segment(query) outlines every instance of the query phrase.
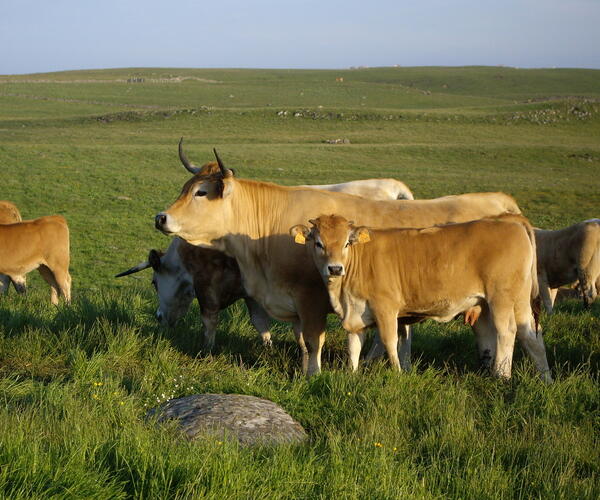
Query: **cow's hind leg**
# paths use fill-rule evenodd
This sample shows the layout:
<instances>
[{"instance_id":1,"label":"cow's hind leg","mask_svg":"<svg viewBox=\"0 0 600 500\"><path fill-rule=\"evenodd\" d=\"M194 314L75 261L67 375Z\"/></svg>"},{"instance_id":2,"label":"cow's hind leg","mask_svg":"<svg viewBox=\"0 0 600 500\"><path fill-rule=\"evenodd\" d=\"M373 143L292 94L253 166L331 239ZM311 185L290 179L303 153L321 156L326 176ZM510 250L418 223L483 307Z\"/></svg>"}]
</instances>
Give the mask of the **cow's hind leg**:
<instances>
[{"instance_id":1,"label":"cow's hind leg","mask_svg":"<svg viewBox=\"0 0 600 500\"><path fill-rule=\"evenodd\" d=\"M40 265L38 269L40 274L46 282L50 285L51 289L51 300L52 304L57 305L58 303L58 298L60 294L60 287L58 283L54 274L51 269L44 265Z\"/></svg>"},{"instance_id":2,"label":"cow's hind leg","mask_svg":"<svg viewBox=\"0 0 600 500\"><path fill-rule=\"evenodd\" d=\"M496 340L497 334L496 329L491 319L490 310L485 302L481 306L481 313L478 318L472 326L474 331L479 354L480 364L483 369L491 373L496 353Z\"/></svg>"},{"instance_id":3,"label":"cow's hind leg","mask_svg":"<svg viewBox=\"0 0 600 500\"><path fill-rule=\"evenodd\" d=\"M508 300L491 300L488 304L490 309L491 321L497 333L496 338L496 345L495 356L492 366L492 374L497 377L505 378L507 379L511 377L512 363L516 333L516 326L514 314L514 305Z\"/></svg>"},{"instance_id":4,"label":"cow's hind leg","mask_svg":"<svg viewBox=\"0 0 600 500\"><path fill-rule=\"evenodd\" d=\"M51 269L47 266L42 264L38 269L41 275L51 288L51 302L56 305L58 301L59 294L63 296L67 303L70 303L71 299L71 277L67 270L63 270L59 268Z\"/></svg>"},{"instance_id":5,"label":"cow's hind leg","mask_svg":"<svg viewBox=\"0 0 600 500\"><path fill-rule=\"evenodd\" d=\"M411 359L412 337L412 329L410 325L400 324L399 321L397 326L398 336L398 351L399 361L402 369L408 372L411 368Z\"/></svg>"},{"instance_id":6,"label":"cow's hind leg","mask_svg":"<svg viewBox=\"0 0 600 500\"><path fill-rule=\"evenodd\" d=\"M528 298L524 297L522 301L515 303L515 318L517 329L517 336L522 346L533 361L540 373L543 380L548 383L552 383L552 379L547 359L543 336L541 331L535 332L534 323Z\"/></svg>"}]
</instances>

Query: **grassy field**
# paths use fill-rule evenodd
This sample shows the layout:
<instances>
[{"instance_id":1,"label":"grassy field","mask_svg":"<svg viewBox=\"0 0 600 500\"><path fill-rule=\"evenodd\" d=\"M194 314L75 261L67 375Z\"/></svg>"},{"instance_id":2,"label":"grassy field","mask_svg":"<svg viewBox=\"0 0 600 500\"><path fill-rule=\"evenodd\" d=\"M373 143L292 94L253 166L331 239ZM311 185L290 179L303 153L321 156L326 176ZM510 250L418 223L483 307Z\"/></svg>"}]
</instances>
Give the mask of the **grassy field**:
<instances>
[{"instance_id":1,"label":"grassy field","mask_svg":"<svg viewBox=\"0 0 600 500\"><path fill-rule=\"evenodd\" d=\"M473 191L501 190L512 194L535 225L553 230L600 214L600 71L569 69L528 70L496 67L433 68L379 68L341 71L128 69L0 76L0 198L15 201L26 219L59 212L71 227L73 305L50 306L47 286L32 272L28 296L0 296L0 498L518 498L598 498L600 451L600 301L587 311L574 301L561 303L555 316L541 318L555 385L544 386L518 348L511 382L493 380L478 373L472 332L457 322L441 325L427 322L416 327L412 373L396 375L380 362L351 375L345 368L345 335L335 317L330 319L322 374L307 380L300 375L296 347L288 324L274 324L274 349L264 351L241 303L223 312L214 353L202 351L197 305L172 331L159 328L152 317L156 307L147 272L116 280L113 275L145 259L149 248L166 248L170 240L153 229L153 216L173 201L189 174L178 164L177 141L184 135L188 155L197 165L212 159L212 147L241 176L283 183L324 183L370 177L396 177L407 183L418 198ZM209 439L188 444L172 425L158 428L144 421L145 411L166 399L201 392L241 393L265 397L279 403L308 429L310 440L303 446L247 449ZM351 144L331 145L324 140L347 138Z\"/></svg>"}]
</instances>

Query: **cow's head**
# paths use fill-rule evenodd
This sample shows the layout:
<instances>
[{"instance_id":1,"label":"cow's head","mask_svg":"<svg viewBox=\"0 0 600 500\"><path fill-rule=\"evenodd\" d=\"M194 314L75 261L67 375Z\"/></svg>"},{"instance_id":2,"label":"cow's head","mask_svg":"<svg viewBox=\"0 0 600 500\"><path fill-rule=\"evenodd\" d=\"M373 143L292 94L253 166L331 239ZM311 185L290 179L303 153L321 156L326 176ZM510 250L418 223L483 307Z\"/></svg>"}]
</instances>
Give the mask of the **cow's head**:
<instances>
[{"instance_id":1,"label":"cow's head","mask_svg":"<svg viewBox=\"0 0 600 500\"><path fill-rule=\"evenodd\" d=\"M118 277L125 276L152 267L153 271L152 284L158 294L159 304L156 314L157 321L164 326L173 326L180 318L184 316L195 296L192 277L183 266L178 256L175 248L170 248L166 255L157 250L150 250L147 261L141 263L115 276Z\"/></svg>"},{"instance_id":2,"label":"cow's head","mask_svg":"<svg viewBox=\"0 0 600 500\"><path fill-rule=\"evenodd\" d=\"M184 167L195 176L184 184L180 196L168 209L156 215L155 220L155 227L166 234L179 236L193 244L215 248L213 241L227 233L227 222L231 216L231 196L235 188L234 172L224 166L216 151L214 151L217 160L217 164L208 164L203 167L196 167L187 160L182 147L183 138L179 144L179 157Z\"/></svg>"},{"instance_id":3,"label":"cow's head","mask_svg":"<svg viewBox=\"0 0 600 500\"><path fill-rule=\"evenodd\" d=\"M315 263L319 272L326 281L345 275L351 245L366 243L370 240L370 233L366 227L354 227L352 222L341 216L332 215L319 217L309 221L312 226L311 230L303 225L297 225L290 228L290 233L298 244L308 244Z\"/></svg>"}]
</instances>

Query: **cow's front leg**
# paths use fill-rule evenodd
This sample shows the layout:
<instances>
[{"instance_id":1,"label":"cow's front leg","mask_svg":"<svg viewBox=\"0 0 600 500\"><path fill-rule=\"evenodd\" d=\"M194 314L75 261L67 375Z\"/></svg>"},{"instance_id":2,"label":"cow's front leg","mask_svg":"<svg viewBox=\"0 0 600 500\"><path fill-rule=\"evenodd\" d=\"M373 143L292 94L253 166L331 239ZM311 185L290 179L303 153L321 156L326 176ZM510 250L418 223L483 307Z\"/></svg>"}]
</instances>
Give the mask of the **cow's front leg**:
<instances>
[{"instance_id":1,"label":"cow's front leg","mask_svg":"<svg viewBox=\"0 0 600 500\"><path fill-rule=\"evenodd\" d=\"M357 332L348 332L348 343L349 365L352 371L356 371L358 369L360 353L362 349L364 342L364 330Z\"/></svg>"},{"instance_id":2,"label":"cow's front leg","mask_svg":"<svg viewBox=\"0 0 600 500\"><path fill-rule=\"evenodd\" d=\"M204 327L204 343L206 350L211 351L214 347L216 334L218 322L219 309L202 309L201 312L201 317Z\"/></svg>"},{"instance_id":3,"label":"cow's front leg","mask_svg":"<svg viewBox=\"0 0 600 500\"><path fill-rule=\"evenodd\" d=\"M267 347L271 347L272 343L270 331L270 318L264 309L253 299L249 297L245 297L245 302L249 312L251 322L260 335L262 340L263 346Z\"/></svg>"},{"instance_id":4,"label":"cow's front leg","mask_svg":"<svg viewBox=\"0 0 600 500\"><path fill-rule=\"evenodd\" d=\"M381 340L386 349L391 366L398 371L402 370L398 354L398 324L396 315L388 313L384 311L374 311Z\"/></svg>"}]
</instances>

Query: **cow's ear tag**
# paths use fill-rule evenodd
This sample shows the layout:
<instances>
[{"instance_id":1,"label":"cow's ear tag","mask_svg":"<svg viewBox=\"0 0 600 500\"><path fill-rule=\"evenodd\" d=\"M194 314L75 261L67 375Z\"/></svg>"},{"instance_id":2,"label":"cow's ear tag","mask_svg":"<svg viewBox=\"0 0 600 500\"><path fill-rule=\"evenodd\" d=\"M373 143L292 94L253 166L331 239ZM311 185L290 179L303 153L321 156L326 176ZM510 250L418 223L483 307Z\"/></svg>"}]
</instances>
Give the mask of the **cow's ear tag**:
<instances>
[{"instance_id":1,"label":"cow's ear tag","mask_svg":"<svg viewBox=\"0 0 600 500\"><path fill-rule=\"evenodd\" d=\"M306 239L304 235L300 232L298 232L295 236L294 241L299 244L303 244L303 246L306 242Z\"/></svg>"},{"instance_id":2,"label":"cow's ear tag","mask_svg":"<svg viewBox=\"0 0 600 500\"><path fill-rule=\"evenodd\" d=\"M361 243L366 243L370 241L370 237L368 232L365 231L361 231L358 237L358 242Z\"/></svg>"}]
</instances>

